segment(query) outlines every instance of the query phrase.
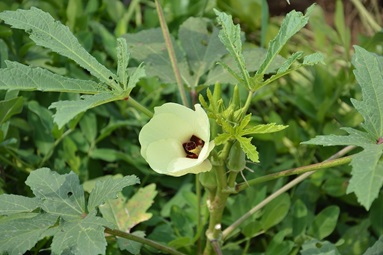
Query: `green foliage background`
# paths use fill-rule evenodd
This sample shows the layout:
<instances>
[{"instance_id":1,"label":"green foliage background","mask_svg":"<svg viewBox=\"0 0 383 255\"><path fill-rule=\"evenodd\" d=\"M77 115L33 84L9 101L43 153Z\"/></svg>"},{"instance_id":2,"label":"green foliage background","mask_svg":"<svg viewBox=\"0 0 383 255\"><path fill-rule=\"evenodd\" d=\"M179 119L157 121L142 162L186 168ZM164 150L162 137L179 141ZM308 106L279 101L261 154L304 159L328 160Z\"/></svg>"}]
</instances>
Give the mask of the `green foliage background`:
<instances>
[{"instance_id":1,"label":"green foliage background","mask_svg":"<svg viewBox=\"0 0 383 255\"><path fill-rule=\"evenodd\" d=\"M141 181L139 185L130 186L120 194L115 206L133 208L129 201L143 201L143 199L132 199L139 189L147 193L147 201L137 207L146 208L136 213L137 220L114 223L122 229L133 231L137 234L174 247L185 253L194 254L198 247L197 239L204 231L197 228L197 201L194 176L189 175L179 178L156 175L141 157L137 138L140 128L150 119L123 100L99 106L77 116L62 130L53 123L55 110L47 108L56 100L74 100L80 98L78 94L29 91L0 91L0 193L15 194L33 197L31 190L25 185L28 175L36 169L48 167L60 174L67 174L71 171L78 175L86 193L90 193L96 181L110 175L137 176ZM290 127L274 134L252 135L252 142L259 151L259 164L246 164L254 172L244 171L244 178L250 179L283 170L322 161L342 148L300 145L316 135L346 134L340 127L358 128L363 119L354 109L350 98L361 99L362 93L352 72L351 58L353 54L349 29L345 26L342 7L338 0L334 27L325 25L323 10L317 5L309 19L309 28L300 32L282 49L280 61L268 71L275 71L279 64L293 52L300 51L307 53L321 52L325 55L324 64L302 68L260 90L253 99L251 105L252 121L259 124L274 123ZM358 203L354 193L346 194L351 168L346 165L319 172L276 199L241 225L227 240L222 250L226 254L325 254L324 251L312 251L313 246L336 247L339 254L362 254L383 235L383 191L367 211ZM110 70L118 70L117 37L127 38L128 43L148 39L148 30L161 34L153 1L134 1L128 6L117 0L65 1L0 1L0 11L37 7L49 13L56 19L67 25L87 51ZM161 1L171 34L185 51L191 39L187 37L189 25L209 28L204 32L218 33L213 28L215 15L212 8L220 8L233 15L247 31L242 34L244 49L250 52L254 45L264 45L277 34L281 19L277 17L263 20L261 1L175 1ZM75 79L92 80L91 76L71 60L34 44L27 34L0 23L0 65L4 69L6 60L16 61L22 64L44 68L54 73ZM148 77L140 80L131 93L135 100L151 109L168 101L180 102L174 80L168 79L165 71L171 72L169 67L149 57L132 54L129 64L131 72L136 71L141 62L145 62ZM274 191L288 182L290 178L286 177L249 188L229 199L223 222L226 227L236 220ZM211 63L203 68L196 62L189 83L211 85L208 78L215 74L230 82L228 76L223 76L216 65L214 56L205 56L204 62ZM373 35L359 38L360 46L372 52L383 54L382 31ZM116 240L108 239L107 252L115 254L133 253L139 254L140 246L118 240L119 247L127 247L124 252L117 248ZM255 55L244 54L252 73L260 67L255 58L260 58L264 52ZM229 84L223 84L222 99L229 103L234 88ZM39 242L33 251L37 253L55 242L47 239ZM151 254L155 252L152 248L144 247L140 254ZM255 9L260 15L248 15L249 7ZM222 57L225 53L223 48L217 48L215 53ZM107 215L110 203L99 208ZM223 58L226 64L233 67L233 60ZM207 221L207 212L203 211L201 221ZM188 17L206 17L203 21ZM245 95L246 91L240 88L239 94ZM179 49L180 61L184 53ZM43 219L46 223L55 219Z\"/></svg>"}]
</instances>

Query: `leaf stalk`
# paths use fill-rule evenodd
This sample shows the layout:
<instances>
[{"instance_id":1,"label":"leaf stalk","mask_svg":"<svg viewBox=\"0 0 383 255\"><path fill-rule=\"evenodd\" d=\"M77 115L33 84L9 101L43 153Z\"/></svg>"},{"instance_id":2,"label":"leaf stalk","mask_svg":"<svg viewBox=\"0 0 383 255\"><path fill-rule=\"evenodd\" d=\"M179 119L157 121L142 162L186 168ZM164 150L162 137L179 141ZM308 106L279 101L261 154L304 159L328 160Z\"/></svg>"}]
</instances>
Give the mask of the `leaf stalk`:
<instances>
[{"instance_id":1,"label":"leaf stalk","mask_svg":"<svg viewBox=\"0 0 383 255\"><path fill-rule=\"evenodd\" d=\"M186 255L172 248L148 239L141 237L115 229L105 228L105 233L111 234L112 235L117 236L134 241L144 244L159 250L167 254L176 255Z\"/></svg>"},{"instance_id":2,"label":"leaf stalk","mask_svg":"<svg viewBox=\"0 0 383 255\"><path fill-rule=\"evenodd\" d=\"M140 111L149 117L152 118L154 114L148 109L144 106L135 100L131 97L129 97L127 101L129 105Z\"/></svg>"},{"instance_id":3,"label":"leaf stalk","mask_svg":"<svg viewBox=\"0 0 383 255\"><path fill-rule=\"evenodd\" d=\"M346 156L348 157L344 157L337 159L331 160L305 166L294 168L287 170L262 176L248 181L247 182L243 182L236 185L235 190L237 192L243 191L243 190L252 185L260 184L261 183L268 181L277 179L283 177L294 175L302 174L307 172L320 170L337 166L347 164L351 162L352 156Z\"/></svg>"}]
</instances>

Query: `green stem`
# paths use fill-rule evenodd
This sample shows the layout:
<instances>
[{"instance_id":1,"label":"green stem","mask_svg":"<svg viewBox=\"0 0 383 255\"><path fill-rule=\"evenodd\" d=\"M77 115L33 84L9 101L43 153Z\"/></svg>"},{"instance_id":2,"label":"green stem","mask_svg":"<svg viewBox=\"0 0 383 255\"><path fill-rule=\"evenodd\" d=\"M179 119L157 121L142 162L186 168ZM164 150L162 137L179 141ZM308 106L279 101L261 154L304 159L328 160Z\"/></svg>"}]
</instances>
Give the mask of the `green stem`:
<instances>
[{"instance_id":1,"label":"green stem","mask_svg":"<svg viewBox=\"0 0 383 255\"><path fill-rule=\"evenodd\" d=\"M159 19L165 42L168 52L170 60L176 80L180 94L182 102L184 106L189 107L189 104L187 99L185 90L180 73L177 63L177 60L175 54L173 45L170 36L169 32L164 16L162 8L160 5L158 0L155 0L156 7L158 14Z\"/></svg>"},{"instance_id":2,"label":"green stem","mask_svg":"<svg viewBox=\"0 0 383 255\"><path fill-rule=\"evenodd\" d=\"M242 109L242 112L245 113L246 113L249 108L252 101L253 96L253 92L251 91L249 91L245 104Z\"/></svg>"},{"instance_id":3,"label":"green stem","mask_svg":"<svg viewBox=\"0 0 383 255\"><path fill-rule=\"evenodd\" d=\"M201 241L200 234L203 227L202 225L201 216L201 209L202 211L201 202L201 196L202 198L201 189L201 184L199 180L199 176L197 175L195 176L196 186L197 205L197 231L196 236L198 237L197 242L197 250L198 254L200 254L201 248Z\"/></svg>"},{"instance_id":4,"label":"green stem","mask_svg":"<svg viewBox=\"0 0 383 255\"><path fill-rule=\"evenodd\" d=\"M209 225L206 234L207 239L205 249L203 254L208 255L212 254L213 250L217 251L217 246L219 247L221 240L222 231L221 227L221 223L223 212L225 208L227 199L230 193L224 192L221 188L217 193L213 201L208 201L208 206L210 214L209 219Z\"/></svg>"},{"instance_id":5,"label":"green stem","mask_svg":"<svg viewBox=\"0 0 383 255\"><path fill-rule=\"evenodd\" d=\"M213 168L213 171L216 171L217 183L217 190L215 196L210 198L207 202L208 208L210 213L209 216L209 224L207 229L206 234L207 239L205 249L203 255L209 255L213 253L214 250L216 254L221 254L219 246L221 241L221 236L222 232L221 227L221 223L223 212L225 208L227 199L230 194L227 190L227 186L228 182L224 163L228 157L232 143L230 141L225 144L223 149L215 160Z\"/></svg>"},{"instance_id":6,"label":"green stem","mask_svg":"<svg viewBox=\"0 0 383 255\"><path fill-rule=\"evenodd\" d=\"M148 109L144 106L142 105L131 97L129 97L127 101L129 105L140 111L146 115L151 118L153 117L153 113Z\"/></svg>"},{"instance_id":7,"label":"green stem","mask_svg":"<svg viewBox=\"0 0 383 255\"><path fill-rule=\"evenodd\" d=\"M253 92L250 90L249 90L247 98L245 104L240 110L240 114L235 116L237 117L237 120L241 120L244 115L245 117L245 115L247 112L251 104L254 92Z\"/></svg>"},{"instance_id":8,"label":"green stem","mask_svg":"<svg viewBox=\"0 0 383 255\"><path fill-rule=\"evenodd\" d=\"M239 192L245 189L249 186L280 178L288 176L301 174L307 172L319 170L337 166L349 163L351 162L351 156L336 159L322 162L306 166L299 167L279 172L263 176L247 181L247 183L245 182L240 183L236 185L235 190L237 192Z\"/></svg>"},{"instance_id":9,"label":"green stem","mask_svg":"<svg viewBox=\"0 0 383 255\"><path fill-rule=\"evenodd\" d=\"M233 171L232 170L229 174L228 181L227 180L228 186L228 187L232 193L233 192L235 191L235 182L237 178L237 176L239 172Z\"/></svg>"},{"instance_id":10,"label":"green stem","mask_svg":"<svg viewBox=\"0 0 383 255\"><path fill-rule=\"evenodd\" d=\"M296 185L307 178L315 172L313 169L312 171L306 172L296 178L285 185L269 196L256 206L249 211L228 227L222 232L222 240L226 240L235 229L252 215L259 210L269 203L274 199L280 195ZM334 159L338 158L344 155L356 147L352 146L347 146L340 151L333 155L328 159L321 163L319 165L323 163L330 162L334 162ZM351 157L344 157L343 160L344 160L343 165L351 161ZM315 164L313 165L317 165L319 164ZM323 169L319 168L317 169ZM341 162L343 161L338 161Z\"/></svg>"},{"instance_id":11,"label":"green stem","mask_svg":"<svg viewBox=\"0 0 383 255\"><path fill-rule=\"evenodd\" d=\"M105 233L107 233L111 235L117 236L134 241L147 245L154 248L167 254L178 255L186 255L172 248L156 242L145 238L141 237L115 229L105 228Z\"/></svg>"}]
</instances>

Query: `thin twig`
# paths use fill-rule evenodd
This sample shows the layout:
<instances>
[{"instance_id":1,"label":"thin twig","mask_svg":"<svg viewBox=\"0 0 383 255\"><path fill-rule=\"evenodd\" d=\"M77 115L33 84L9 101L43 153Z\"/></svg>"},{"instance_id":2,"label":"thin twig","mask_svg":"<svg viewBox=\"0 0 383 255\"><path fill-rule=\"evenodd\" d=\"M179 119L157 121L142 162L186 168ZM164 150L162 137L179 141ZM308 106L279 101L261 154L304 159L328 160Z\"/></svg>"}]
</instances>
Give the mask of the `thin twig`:
<instances>
[{"instance_id":1,"label":"thin twig","mask_svg":"<svg viewBox=\"0 0 383 255\"><path fill-rule=\"evenodd\" d=\"M351 156L347 156L349 157L345 157L337 159L328 160L318 163L300 167L294 168L287 170L274 173L266 175L247 181L240 183L236 185L235 190L237 192L239 192L253 185L276 179L293 175L296 175L323 169L337 166L346 164L350 162L351 160Z\"/></svg>"},{"instance_id":2,"label":"thin twig","mask_svg":"<svg viewBox=\"0 0 383 255\"><path fill-rule=\"evenodd\" d=\"M180 73L177 63L177 60L175 54L173 45L170 36L167 24L166 23L161 5L160 5L158 0L155 0L156 7L158 15L165 42L168 52L170 60L176 80L180 94L182 102L184 106L189 107L189 104L187 99L185 90Z\"/></svg>"},{"instance_id":3,"label":"thin twig","mask_svg":"<svg viewBox=\"0 0 383 255\"><path fill-rule=\"evenodd\" d=\"M314 173L316 171L310 171L312 172L307 172L299 176L285 185L275 192L262 201L261 203L254 207L249 211L228 227L223 231L222 236L222 240L225 240L232 232L234 230L252 215L256 212L262 208L274 199L280 195L296 185ZM344 155L356 147L353 146L347 146L323 162L329 161L335 159Z\"/></svg>"},{"instance_id":4,"label":"thin twig","mask_svg":"<svg viewBox=\"0 0 383 255\"><path fill-rule=\"evenodd\" d=\"M147 245L154 248L167 254L176 255L186 255L172 248L148 239L141 237L115 229L105 228L105 233L111 234L112 235L121 237L127 239Z\"/></svg>"}]
</instances>

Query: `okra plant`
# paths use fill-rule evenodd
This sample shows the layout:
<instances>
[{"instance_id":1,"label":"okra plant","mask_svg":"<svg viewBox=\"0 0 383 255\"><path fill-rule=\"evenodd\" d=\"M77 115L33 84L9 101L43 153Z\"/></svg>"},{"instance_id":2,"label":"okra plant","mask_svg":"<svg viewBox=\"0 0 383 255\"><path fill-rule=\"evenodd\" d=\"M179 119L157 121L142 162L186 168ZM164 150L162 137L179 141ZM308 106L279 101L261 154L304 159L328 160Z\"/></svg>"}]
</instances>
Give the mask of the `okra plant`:
<instances>
[{"instance_id":1,"label":"okra plant","mask_svg":"<svg viewBox=\"0 0 383 255\"><path fill-rule=\"evenodd\" d=\"M239 230L239 225L264 209L261 221L255 221L250 237L260 234L280 222L273 215L273 210L289 211L290 201L284 192L318 170L350 163L352 170L347 192L355 194L360 204L368 210L378 196L383 184L383 170L381 160L383 148L383 104L379 97L383 94L383 58L356 45L352 62L356 79L362 90L362 100L351 100L354 107L363 117L362 130L346 127L342 128L350 135L343 136L337 135L319 136L303 143L328 146L339 145L362 147L362 151L342 158L344 152L324 162L252 178L245 177L243 172L249 169L248 164L260 164L260 155L252 140L255 135L260 136L288 129L288 125L273 123L257 123L251 109L254 97L270 84L299 69L323 63L324 54L296 52L285 58L278 55L292 37L306 26L314 7L308 8L305 14L293 10L285 17L275 38L270 41L267 49L243 46L244 38L239 25L234 25L231 15L215 10L216 25L204 18L189 17L180 27L177 41L168 31L160 4L156 1L161 28L145 30L132 34L124 34L115 41L117 66L116 70L109 69L87 52L68 27L53 19L50 14L34 7L27 10L5 11L0 14L0 19L14 29L24 30L35 44L74 61L92 77L87 79L69 77L48 69L5 60L5 66L0 69L0 89L6 91L0 118L0 146L10 149L16 138L9 132L9 120L20 113L23 106L22 91L61 92L63 96L47 108L55 111L52 123L45 132L53 132L58 142L44 152L47 158L53 156L55 147L80 125L96 123L86 114L91 110L115 102L122 102L144 117L145 123L136 137L140 145L140 153L151 169L161 175L174 177L196 175L196 194L185 197L174 197L175 201L196 204L195 232L182 228L185 215L174 207L165 209L164 215L172 215L179 235L166 242L153 241L140 227L140 223L153 219L153 224L159 223L158 216L147 212L152 205L157 194L156 186L152 184L133 190L141 181L136 175L110 175L81 183L77 171L59 173L42 163L40 168L31 169L25 183L33 193L30 197L13 194L0 194L0 254L22 254L37 247L49 247L51 254L106 254L110 246L134 254L150 254L157 251L169 254L231 254L226 242ZM235 222L225 221L225 211L235 209L235 203L230 202L246 190L266 182L291 175L300 175L297 179L281 187L246 213ZM154 79L163 84L176 84L180 102L167 102L153 107L149 102L136 100L136 90L145 85L144 79L148 82ZM295 245L298 249L294 251L291 241L284 249L285 254L324 254L329 251L338 255L337 246L314 235L304 235ZM372 254L383 247L382 236L365 254ZM226 87L230 87L229 101L222 99ZM273 242L281 242L286 234L277 234ZM339 210L331 208L327 211L339 215ZM128 199L124 192L128 186L131 191ZM47 109L37 108L36 112L46 113ZM297 201L294 211L300 209Z\"/></svg>"}]
</instances>

